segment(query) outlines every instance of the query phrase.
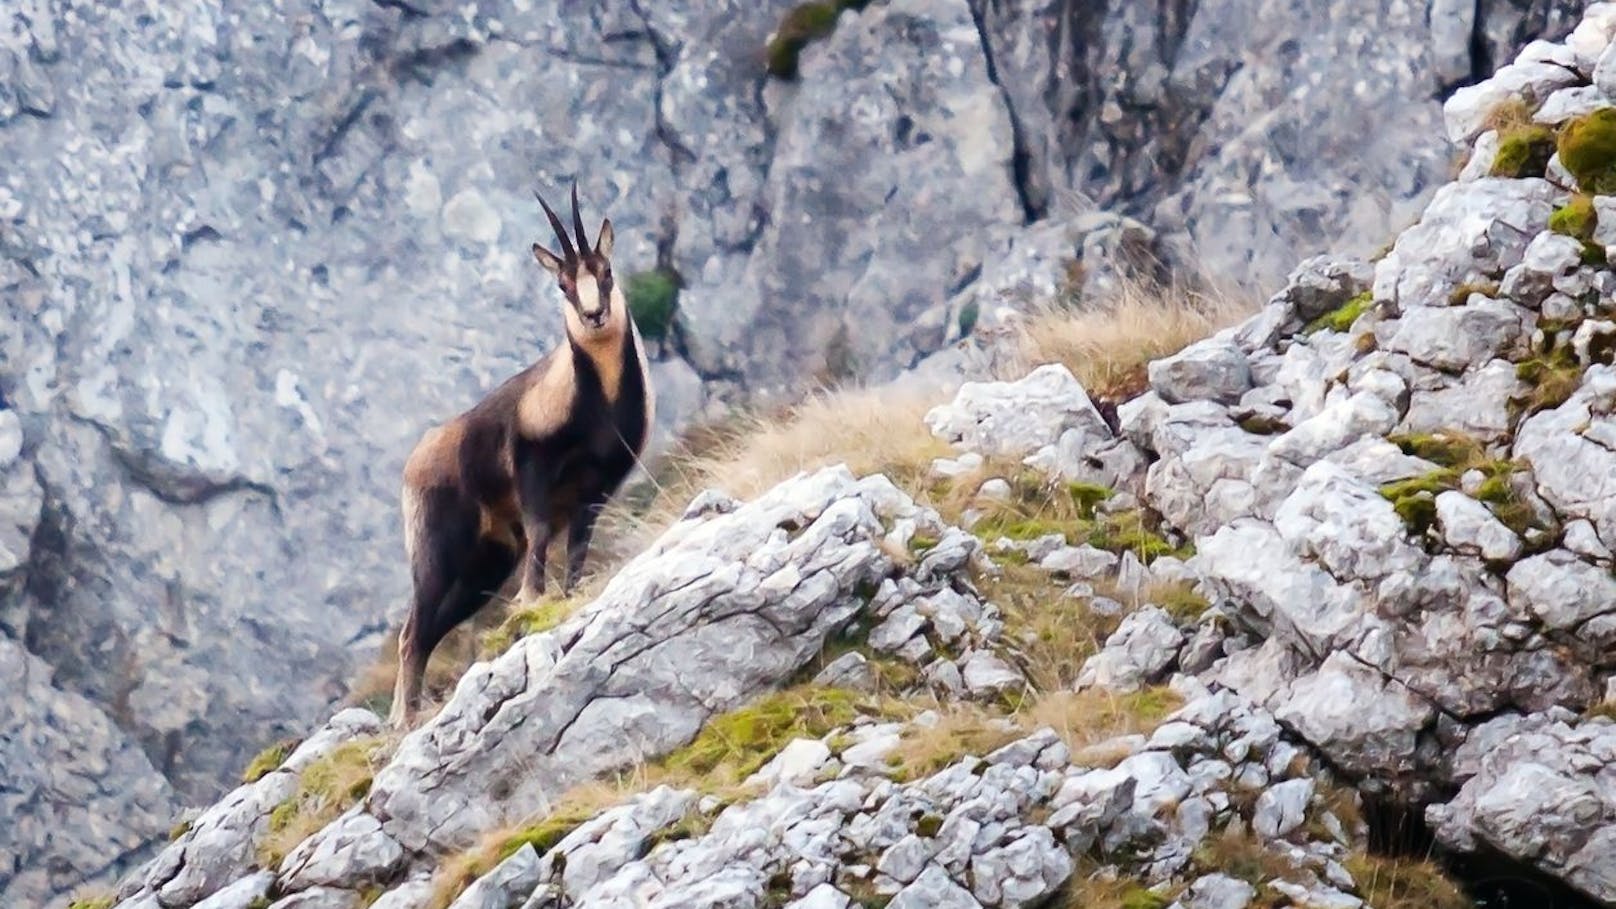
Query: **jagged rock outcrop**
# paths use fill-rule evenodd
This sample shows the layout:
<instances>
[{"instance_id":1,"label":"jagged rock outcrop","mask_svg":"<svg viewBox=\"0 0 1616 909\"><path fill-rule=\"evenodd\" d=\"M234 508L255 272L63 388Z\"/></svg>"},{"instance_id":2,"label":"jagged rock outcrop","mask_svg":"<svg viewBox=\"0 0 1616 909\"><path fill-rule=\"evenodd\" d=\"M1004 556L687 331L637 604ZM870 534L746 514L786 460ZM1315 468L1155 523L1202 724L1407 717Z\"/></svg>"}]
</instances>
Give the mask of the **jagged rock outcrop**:
<instances>
[{"instance_id":1,"label":"jagged rock outcrop","mask_svg":"<svg viewBox=\"0 0 1616 909\"><path fill-rule=\"evenodd\" d=\"M406 583L396 529L395 476L410 442L427 421L464 405L555 337L554 298L523 250L543 229L527 188L579 179L590 217L611 213L628 270L673 267L684 281L679 321L653 363L667 428L717 394L788 387L812 371L892 374L1029 293L1106 290L1113 256L1137 265L1165 256L1157 231L1199 239L1210 271L1271 278L1301 250L1376 245L1386 227L1419 207L1448 161L1433 126L1437 93L1485 72L1530 38L1568 29L1567 3L1413 6L1409 21L1352 24L1333 6L1204 4L1189 14L1060 0L989 4L950 0L878 1L805 50L800 82L769 81L760 49L791 3L609 1L580 11L551 2L139 4L77 12L24 0L0 41L0 413L0 634L49 671L41 699L99 712L83 748L53 763L95 775L94 754L143 755L167 788L151 801L143 772L109 783L109 808L65 807L64 825L92 831L104 816L128 816L150 842L167 832L148 807L213 798L256 747L304 730L333 704L403 605ZM15 843L26 866L0 870L0 897L30 900L58 893L39 866L117 870L126 836ZM1425 415L1514 387L1498 364L1414 396ZM1512 542L1451 496L1442 523L1475 552L1509 551ZM1137 219L1070 209L1059 201L1073 189ZM1519 277L1554 310L1556 277L1541 269ZM1501 433L1508 417L1495 407L1467 416L1477 431ZM22 761L18 789L49 787L44 772ZM1371 396L1351 406L1363 426L1384 418ZM1220 388L1243 381L1223 346ZM1556 107L1587 105L1590 87L1578 84ZM1585 553L1594 518L1566 529ZM1464 338L1493 324L1479 309ZM1552 248L1527 258L1560 269Z\"/></svg>"}]
</instances>

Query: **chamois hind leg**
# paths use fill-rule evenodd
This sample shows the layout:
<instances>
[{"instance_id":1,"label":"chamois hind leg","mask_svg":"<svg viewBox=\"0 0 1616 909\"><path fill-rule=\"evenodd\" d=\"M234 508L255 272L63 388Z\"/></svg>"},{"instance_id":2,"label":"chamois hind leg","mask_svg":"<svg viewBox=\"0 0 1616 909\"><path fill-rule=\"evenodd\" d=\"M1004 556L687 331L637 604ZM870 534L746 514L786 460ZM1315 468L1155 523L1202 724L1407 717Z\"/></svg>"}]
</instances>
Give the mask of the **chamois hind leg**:
<instances>
[{"instance_id":1,"label":"chamois hind leg","mask_svg":"<svg viewBox=\"0 0 1616 909\"><path fill-rule=\"evenodd\" d=\"M453 489L440 487L406 494L407 539L414 589L411 606L398 639L398 669L389 721L396 728L407 726L419 704L421 684L429 658L441 635L434 634L445 601L457 587L476 540L479 517L474 503L463 502Z\"/></svg>"},{"instance_id":2,"label":"chamois hind leg","mask_svg":"<svg viewBox=\"0 0 1616 909\"><path fill-rule=\"evenodd\" d=\"M484 538L478 541L456 586L440 604L434 634L436 640L440 640L483 608L509 579L519 560L519 552L502 541Z\"/></svg>"}]
</instances>

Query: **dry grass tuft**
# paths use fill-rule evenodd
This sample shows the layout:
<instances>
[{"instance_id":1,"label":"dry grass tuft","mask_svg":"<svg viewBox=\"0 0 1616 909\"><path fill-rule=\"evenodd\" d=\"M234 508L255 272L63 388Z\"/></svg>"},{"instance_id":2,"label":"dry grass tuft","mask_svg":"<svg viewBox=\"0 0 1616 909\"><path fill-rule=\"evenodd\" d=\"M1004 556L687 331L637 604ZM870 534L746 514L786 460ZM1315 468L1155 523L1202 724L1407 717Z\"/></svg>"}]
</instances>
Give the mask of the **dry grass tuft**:
<instances>
[{"instance_id":1,"label":"dry grass tuft","mask_svg":"<svg viewBox=\"0 0 1616 909\"><path fill-rule=\"evenodd\" d=\"M604 811L624 803L638 790L619 784L595 781L582 784L566 792L541 816L531 822L506 826L489 832L474 846L443 861L433 879L433 893L428 905L432 909L445 909L474 882L525 845L532 845L541 856L576 828Z\"/></svg>"},{"instance_id":2,"label":"dry grass tuft","mask_svg":"<svg viewBox=\"0 0 1616 909\"><path fill-rule=\"evenodd\" d=\"M1119 404L1145 389L1148 362L1167 356L1252 314L1256 309L1230 295L1171 288L1161 289L1138 281L1124 286L1113 299L1092 309L1079 310L1053 302L1033 311L1014 331L1015 355L1010 358L1004 379L1018 378L1036 366L1052 362L1066 365L1095 399Z\"/></svg>"},{"instance_id":3,"label":"dry grass tuft","mask_svg":"<svg viewBox=\"0 0 1616 909\"><path fill-rule=\"evenodd\" d=\"M739 415L720 425L705 428L674 445L661 462L650 469L655 491L647 502L627 495L616 497L602 516L600 534L619 555L638 551L675 521L692 499L705 488L718 488L739 499L750 500L797 473L844 462L856 476L883 472L897 484L915 489L925 476L932 460L952 453L949 447L931 434L922 421L926 412L948 398L948 390L921 391L859 388L820 392L778 413Z\"/></svg>"},{"instance_id":4,"label":"dry grass tuft","mask_svg":"<svg viewBox=\"0 0 1616 909\"><path fill-rule=\"evenodd\" d=\"M1377 909L1470 909L1474 904L1445 874L1439 866L1431 860L1408 857L1385 857L1358 852L1346 857L1344 864L1356 883L1359 895Z\"/></svg>"},{"instance_id":5,"label":"dry grass tuft","mask_svg":"<svg viewBox=\"0 0 1616 909\"><path fill-rule=\"evenodd\" d=\"M1119 874L1115 868L1096 865L1092 859L1080 857L1057 905L1066 909L1164 909L1173 904L1181 887L1172 886L1165 888L1163 892L1154 891L1137 879Z\"/></svg>"},{"instance_id":6,"label":"dry grass tuft","mask_svg":"<svg viewBox=\"0 0 1616 909\"><path fill-rule=\"evenodd\" d=\"M1090 766L1111 766L1126 756L1106 751L1106 744L1120 736L1151 733L1170 714L1183 704L1182 698L1164 686L1142 688L1137 692L1117 693L1096 689L1080 691L1055 691L1036 699L1023 709L1023 724L1032 729L1049 727L1059 734L1072 753L1074 763Z\"/></svg>"},{"instance_id":7,"label":"dry grass tuft","mask_svg":"<svg viewBox=\"0 0 1616 909\"><path fill-rule=\"evenodd\" d=\"M887 760L895 779L902 781L918 780L936 773L968 755L981 757L1026 735L1029 731L1022 723L984 707L966 702L940 705L937 722L929 726L913 724L904 730L899 747Z\"/></svg>"}]
</instances>

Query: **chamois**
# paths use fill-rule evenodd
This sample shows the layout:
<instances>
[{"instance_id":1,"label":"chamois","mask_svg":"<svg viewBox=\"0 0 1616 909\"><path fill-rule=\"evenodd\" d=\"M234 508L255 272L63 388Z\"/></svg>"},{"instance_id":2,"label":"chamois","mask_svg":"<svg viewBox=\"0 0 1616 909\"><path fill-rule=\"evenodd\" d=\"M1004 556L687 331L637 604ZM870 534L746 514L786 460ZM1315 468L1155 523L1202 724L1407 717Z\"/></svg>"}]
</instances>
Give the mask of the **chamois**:
<instances>
[{"instance_id":1,"label":"chamois","mask_svg":"<svg viewBox=\"0 0 1616 909\"><path fill-rule=\"evenodd\" d=\"M410 610L399 636L399 669L390 719L395 728L408 725L419 705L424 669L433 650L448 632L480 610L521 565L520 602L544 595L547 549L564 531L567 550L564 592L571 593L583 568L598 513L638 461L653 422L654 397L640 336L610 265L614 236L610 218L604 219L592 248L587 238L573 183L572 218L577 247L543 197L535 192L562 249L559 256L535 242L531 254L557 280L564 297L565 341L452 420L429 429L412 450L403 472L402 509L414 590Z\"/></svg>"}]
</instances>

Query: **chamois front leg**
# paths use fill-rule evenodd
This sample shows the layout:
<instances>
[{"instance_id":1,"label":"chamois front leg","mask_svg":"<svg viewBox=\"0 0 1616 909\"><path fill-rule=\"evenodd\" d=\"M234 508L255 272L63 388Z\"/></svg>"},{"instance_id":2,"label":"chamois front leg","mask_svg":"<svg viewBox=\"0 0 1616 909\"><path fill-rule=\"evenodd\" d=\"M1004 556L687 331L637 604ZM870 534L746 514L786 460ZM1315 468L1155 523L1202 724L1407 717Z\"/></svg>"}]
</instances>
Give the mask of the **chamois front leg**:
<instances>
[{"instance_id":1,"label":"chamois front leg","mask_svg":"<svg viewBox=\"0 0 1616 909\"><path fill-rule=\"evenodd\" d=\"M572 519L568 530L566 574L563 591L564 595L570 595L576 587L586 561L588 549L592 538L594 527L604 503L601 499L592 499L582 504Z\"/></svg>"},{"instance_id":2,"label":"chamois front leg","mask_svg":"<svg viewBox=\"0 0 1616 909\"><path fill-rule=\"evenodd\" d=\"M546 566L547 554L552 537L552 528L550 518L553 480L536 462L519 465L518 488L522 525L528 546L521 563L521 585L517 596L518 602L531 602L543 596L546 588Z\"/></svg>"}]
</instances>

